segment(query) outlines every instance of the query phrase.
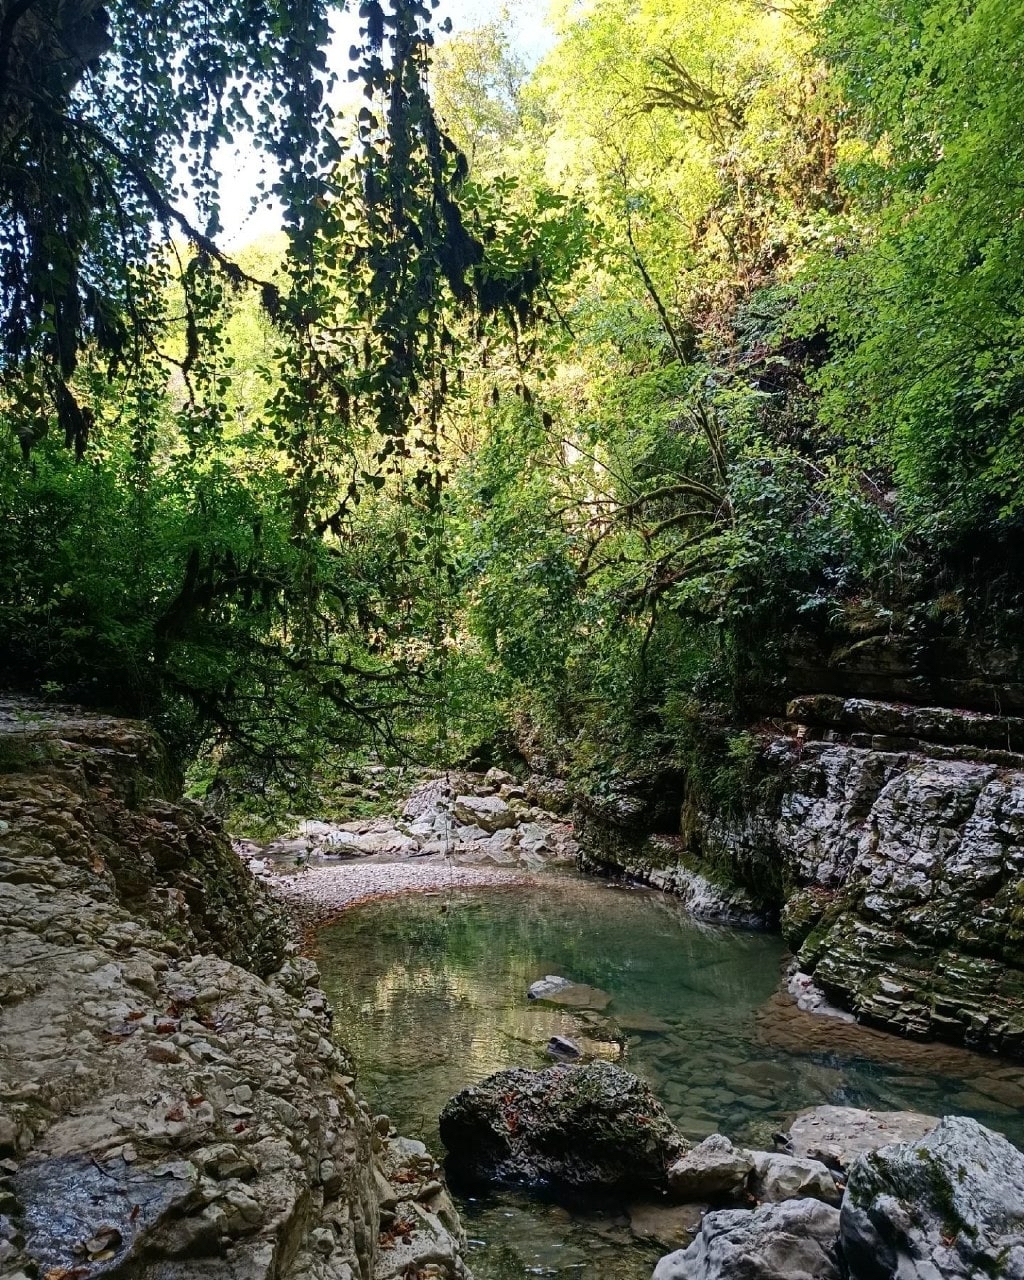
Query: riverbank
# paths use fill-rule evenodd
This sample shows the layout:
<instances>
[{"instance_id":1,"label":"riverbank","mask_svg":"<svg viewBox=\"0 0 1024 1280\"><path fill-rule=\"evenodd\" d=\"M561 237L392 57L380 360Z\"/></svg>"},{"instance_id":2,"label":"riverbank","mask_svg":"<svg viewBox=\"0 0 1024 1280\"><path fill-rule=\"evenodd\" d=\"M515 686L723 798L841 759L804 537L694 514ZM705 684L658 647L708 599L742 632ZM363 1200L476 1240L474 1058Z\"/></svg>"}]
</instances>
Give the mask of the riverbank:
<instances>
[{"instance_id":1,"label":"riverbank","mask_svg":"<svg viewBox=\"0 0 1024 1280\"><path fill-rule=\"evenodd\" d=\"M535 885L540 871L574 867L579 851L571 824L563 816L541 806L540 799L556 800L562 794L553 786L539 789L521 784L511 775L496 769L482 775L453 770L420 783L405 800L401 811L392 817L337 823L303 819L294 831L261 844L248 840L235 840L235 852L287 910L303 931L307 949L315 947L315 931L339 918L347 909L376 900L416 893L440 895L473 888Z\"/></svg>"},{"instance_id":2,"label":"riverbank","mask_svg":"<svg viewBox=\"0 0 1024 1280\"><path fill-rule=\"evenodd\" d=\"M356 1092L314 964L298 956L284 913L236 859L228 840L197 806L179 801L159 743L146 725L13 701L0 704L0 1215L0 1274L14 1278L128 1275L143 1280L202 1274L205 1280L393 1280L413 1274L434 1280L465 1280L462 1230L435 1163L421 1145L401 1138Z\"/></svg>"},{"instance_id":3,"label":"riverbank","mask_svg":"<svg viewBox=\"0 0 1024 1280\"><path fill-rule=\"evenodd\" d=\"M1024 1087L1019 1069L939 1046L949 1079L937 1079L928 1045L864 1070L865 1045L893 1038L801 1010L779 990L780 938L695 922L680 899L648 889L625 891L565 873L576 832L506 775L448 778L415 793L402 816L384 823L304 824L296 846L237 851L199 806L179 801L158 741L144 724L6 702L0 715L0 1271L20 1280L42 1273L162 1280L200 1268L208 1280L466 1280L466 1240L434 1153L393 1126L431 1140L441 1103L457 1089L500 1065L543 1065L552 1037L574 1038L586 1056L611 1058L650 1080L689 1140L720 1132L764 1148L785 1112L875 1089L874 1106L973 1111L997 1129L1015 1124ZM697 1217L659 1214L651 1204L575 1219L519 1199L464 1203L478 1233L498 1232L507 1257L484 1261L483 1280L507 1275L513 1249L536 1229L548 1267L571 1238L582 1267L598 1255L605 1280L644 1280L653 1240L677 1247L698 1229ZM539 1009L525 994L532 979L564 972L601 1000L600 1007ZM300 954L283 906L317 939L325 975ZM443 1032L435 1014L447 1002L459 1017ZM827 1029L825 1040L807 1039L808 1025ZM984 1069L961 1072L960 1055Z\"/></svg>"}]
</instances>

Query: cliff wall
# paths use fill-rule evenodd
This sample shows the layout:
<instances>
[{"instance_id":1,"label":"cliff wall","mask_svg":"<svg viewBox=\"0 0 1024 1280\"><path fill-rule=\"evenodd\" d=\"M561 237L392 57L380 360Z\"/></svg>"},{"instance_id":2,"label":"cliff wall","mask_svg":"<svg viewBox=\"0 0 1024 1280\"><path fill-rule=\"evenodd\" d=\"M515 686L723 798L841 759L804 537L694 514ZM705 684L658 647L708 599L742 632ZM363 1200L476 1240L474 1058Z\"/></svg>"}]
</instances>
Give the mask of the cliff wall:
<instances>
[{"instance_id":1,"label":"cliff wall","mask_svg":"<svg viewBox=\"0 0 1024 1280\"><path fill-rule=\"evenodd\" d=\"M581 798L579 820L584 867L628 875L682 894L701 916L738 923L779 922L803 969L835 1001L868 1023L912 1036L940 1038L1019 1057L1024 1055L1024 754L1024 721L1013 717L830 696L808 696L791 702L785 727L763 738L761 782L729 812L708 813L678 790L677 780L618 797ZM664 834L664 808L676 803L676 835Z\"/></svg>"},{"instance_id":2,"label":"cliff wall","mask_svg":"<svg viewBox=\"0 0 1024 1280\"><path fill-rule=\"evenodd\" d=\"M152 1280L358 1280L465 1276L459 1223L433 1161L420 1144L397 1137L357 1096L344 1053L334 1038L315 966L295 954L286 923L197 807L178 801L159 743L145 725L0 702L0 1276L85 1280L100 1276Z\"/></svg>"}]
</instances>

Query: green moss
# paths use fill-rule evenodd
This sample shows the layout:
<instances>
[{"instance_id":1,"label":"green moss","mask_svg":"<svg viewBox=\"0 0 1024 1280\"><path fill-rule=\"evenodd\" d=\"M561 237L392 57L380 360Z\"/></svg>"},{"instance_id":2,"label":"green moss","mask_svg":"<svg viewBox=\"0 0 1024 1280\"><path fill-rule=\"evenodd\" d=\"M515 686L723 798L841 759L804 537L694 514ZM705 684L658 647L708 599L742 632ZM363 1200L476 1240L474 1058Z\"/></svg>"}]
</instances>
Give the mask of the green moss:
<instances>
[{"instance_id":1,"label":"green moss","mask_svg":"<svg viewBox=\"0 0 1024 1280\"><path fill-rule=\"evenodd\" d=\"M919 1147L914 1153L927 1172L928 1187L934 1207L942 1219L944 1233L948 1238L963 1234L972 1239L977 1238L977 1229L965 1221L957 1211L952 1189L944 1166L927 1148Z\"/></svg>"},{"instance_id":2,"label":"green moss","mask_svg":"<svg viewBox=\"0 0 1024 1280\"><path fill-rule=\"evenodd\" d=\"M60 751L54 742L24 734L1 734L0 739L0 773L16 773L38 768L42 765L55 762L60 756Z\"/></svg>"},{"instance_id":3,"label":"green moss","mask_svg":"<svg viewBox=\"0 0 1024 1280\"><path fill-rule=\"evenodd\" d=\"M817 886L808 886L791 892L787 897L781 918L781 928L787 945L795 953L807 942L822 919L832 900L832 893Z\"/></svg>"}]
</instances>

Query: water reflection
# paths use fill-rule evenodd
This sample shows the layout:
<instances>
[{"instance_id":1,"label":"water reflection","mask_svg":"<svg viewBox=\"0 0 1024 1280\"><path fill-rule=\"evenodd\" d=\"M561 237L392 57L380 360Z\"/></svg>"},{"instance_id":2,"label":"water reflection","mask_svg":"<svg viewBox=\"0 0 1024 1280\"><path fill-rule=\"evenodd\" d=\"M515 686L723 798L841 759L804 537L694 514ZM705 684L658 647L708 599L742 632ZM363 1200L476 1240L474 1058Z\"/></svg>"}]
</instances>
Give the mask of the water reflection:
<instances>
[{"instance_id":1,"label":"water reflection","mask_svg":"<svg viewBox=\"0 0 1024 1280\"><path fill-rule=\"evenodd\" d=\"M700 925L660 893L611 889L591 881L553 877L541 887L487 890L380 902L356 909L320 936L325 989L338 1013L339 1036L354 1054L363 1092L403 1130L437 1146L437 1114L453 1092L505 1066L545 1066L544 1046L552 1035L584 1037L608 1056L624 1051L624 1065L649 1080L682 1131L697 1139L714 1130L765 1146L792 1111L820 1103L967 1112L1021 1141L1024 1072L959 1050L917 1045L798 1012L776 996L783 943L774 936ZM504 1280L529 1274L601 1275L606 1280L632 1280L647 1275L657 1249L632 1245L627 1221L604 1216L581 1224L556 1207L503 1196L492 1202L465 1204L468 1231L489 1243L471 1263L480 1280ZM550 972L608 991L613 1000L604 1014L540 1007L525 999L529 983Z\"/></svg>"}]
</instances>

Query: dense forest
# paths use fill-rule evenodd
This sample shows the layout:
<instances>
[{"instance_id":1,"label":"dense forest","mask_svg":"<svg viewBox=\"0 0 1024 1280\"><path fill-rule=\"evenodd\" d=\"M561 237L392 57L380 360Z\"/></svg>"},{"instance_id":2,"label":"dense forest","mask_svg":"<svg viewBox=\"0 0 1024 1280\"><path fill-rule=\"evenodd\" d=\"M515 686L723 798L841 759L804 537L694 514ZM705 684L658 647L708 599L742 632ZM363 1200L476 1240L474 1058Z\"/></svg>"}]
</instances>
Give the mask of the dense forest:
<instances>
[{"instance_id":1,"label":"dense forest","mask_svg":"<svg viewBox=\"0 0 1024 1280\"><path fill-rule=\"evenodd\" d=\"M348 73L332 71L330 7L323 0L229 1L215 14L198 1L2 0L0 25L0 679L13 687L153 718L184 760L275 801L329 781L333 765L356 758L507 762L526 739L565 768L593 776L679 766L715 805L757 776L759 732L822 654L882 635L921 668L1011 646L1023 628L1024 423L1024 8L1007 0L704 0L596 0L555 5L553 45L536 67L523 65L501 16L475 30L444 32L422 0L364 0ZM243 137L266 159L283 232L232 254L221 247L216 148ZM985 708L984 680L959 701Z\"/></svg>"}]
</instances>

